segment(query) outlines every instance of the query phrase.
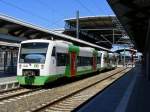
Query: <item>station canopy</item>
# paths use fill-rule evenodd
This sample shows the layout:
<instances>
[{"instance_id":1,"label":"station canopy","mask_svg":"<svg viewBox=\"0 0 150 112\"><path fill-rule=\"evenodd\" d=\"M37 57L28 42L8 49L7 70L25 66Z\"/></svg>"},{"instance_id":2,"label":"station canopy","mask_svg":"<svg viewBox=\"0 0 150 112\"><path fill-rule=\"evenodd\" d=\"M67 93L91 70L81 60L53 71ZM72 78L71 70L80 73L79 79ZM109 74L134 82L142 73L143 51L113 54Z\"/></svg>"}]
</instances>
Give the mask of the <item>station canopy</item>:
<instances>
[{"instance_id":1,"label":"station canopy","mask_svg":"<svg viewBox=\"0 0 150 112\"><path fill-rule=\"evenodd\" d=\"M76 19L71 19L65 20L66 24L65 25L65 30L61 33L45 28L34 25L9 16L8 15L0 14L0 41L6 40L6 39L11 41L14 42L14 41L19 43L23 40L30 39L38 39L42 38L46 39L63 40L69 41L74 43L75 45L84 46L88 46L93 47L97 49L105 50L109 51L113 44L131 44L131 42L126 34L125 30L123 28L120 24L118 20L115 16L109 16L89 17L83 17L79 18L79 24L80 32L79 39L76 38ZM5 36L1 36L1 35L5 34Z\"/></svg>"},{"instance_id":2,"label":"station canopy","mask_svg":"<svg viewBox=\"0 0 150 112\"><path fill-rule=\"evenodd\" d=\"M80 17L79 20L79 38L86 41L94 43L101 46L105 47L109 49L113 47L111 46L114 44L127 44L131 45L132 44L125 31L118 20L115 16L92 16L88 17ZM68 35L70 35L76 37L76 27L77 19L75 18L65 19L65 29L64 33Z\"/></svg>"},{"instance_id":3,"label":"station canopy","mask_svg":"<svg viewBox=\"0 0 150 112\"><path fill-rule=\"evenodd\" d=\"M150 0L107 0L110 5L115 13L117 17L120 21L122 25L125 29L130 38L131 38L138 49L139 51L144 52L146 43L146 37L148 36L147 33L149 33L148 30L148 25L150 25Z\"/></svg>"},{"instance_id":4,"label":"station canopy","mask_svg":"<svg viewBox=\"0 0 150 112\"><path fill-rule=\"evenodd\" d=\"M134 49L124 48L125 49L121 49L114 51L117 53L128 51L131 53L135 54L135 53L138 51Z\"/></svg>"},{"instance_id":5,"label":"station canopy","mask_svg":"<svg viewBox=\"0 0 150 112\"><path fill-rule=\"evenodd\" d=\"M8 41L19 43L23 40L30 39L42 39L59 40L63 40L71 42L75 44L75 45L87 47L92 47L98 50L103 50L111 52L110 49L105 48L101 46L97 45L94 43L82 40L83 39L78 39L74 37L61 33L56 32L56 31L45 28L35 25L31 24L15 18L7 15L1 14L0 15L0 41Z\"/></svg>"}]
</instances>

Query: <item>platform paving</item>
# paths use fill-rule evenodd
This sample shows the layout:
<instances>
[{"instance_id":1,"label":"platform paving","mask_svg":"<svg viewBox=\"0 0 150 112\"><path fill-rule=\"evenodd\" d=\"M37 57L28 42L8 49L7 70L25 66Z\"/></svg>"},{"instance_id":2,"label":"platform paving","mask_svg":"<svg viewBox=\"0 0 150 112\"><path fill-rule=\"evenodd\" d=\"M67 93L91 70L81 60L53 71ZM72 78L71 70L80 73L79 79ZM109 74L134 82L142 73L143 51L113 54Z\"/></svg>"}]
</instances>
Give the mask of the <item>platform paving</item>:
<instances>
[{"instance_id":1,"label":"platform paving","mask_svg":"<svg viewBox=\"0 0 150 112\"><path fill-rule=\"evenodd\" d=\"M3 84L8 82L12 82L16 81L17 82L16 76L11 76L13 77L6 77L0 78L0 84Z\"/></svg>"},{"instance_id":2,"label":"platform paving","mask_svg":"<svg viewBox=\"0 0 150 112\"><path fill-rule=\"evenodd\" d=\"M146 98L145 94L142 94L145 91L142 88L148 87L149 91L147 94L146 92L147 96L148 94L150 95L150 84L147 84L139 90L135 89L140 87L137 86L142 86L144 85L140 83L140 81L144 82L143 78L141 71L141 65L136 65L136 67L134 68L125 75L118 80L107 88L102 92L96 96L91 100L75 110L75 111L80 112L146 112L148 111L139 111L143 108L145 108L145 107L144 103L142 105L144 106L140 106L140 100L144 101L145 100L144 97ZM139 94L141 97L142 98L137 99L138 96L139 98ZM138 111L137 110L137 105L139 109ZM143 92L139 92L139 91L143 91ZM135 103L136 101L137 103L137 104ZM145 95L143 96L140 95ZM132 106L133 104L133 108Z\"/></svg>"},{"instance_id":3,"label":"platform paving","mask_svg":"<svg viewBox=\"0 0 150 112\"><path fill-rule=\"evenodd\" d=\"M8 75L4 73L2 74L1 72L0 75L2 75L0 78L0 91L6 90L14 88L18 88L19 86L19 84L16 78L16 75Z\"/></svg>"},{"instance_id":4,"label":"platform paving","mask_svg":"<svg viewBox=\"0 0 150 112\"><path fill-rule=\"evenodd\" d=\"M140 66L137 75L136 81L131 95L126 109L126 112L150 112L150 81L146 80L143 70L142 66L141 68Z\"/></svg>"}]
</instances>

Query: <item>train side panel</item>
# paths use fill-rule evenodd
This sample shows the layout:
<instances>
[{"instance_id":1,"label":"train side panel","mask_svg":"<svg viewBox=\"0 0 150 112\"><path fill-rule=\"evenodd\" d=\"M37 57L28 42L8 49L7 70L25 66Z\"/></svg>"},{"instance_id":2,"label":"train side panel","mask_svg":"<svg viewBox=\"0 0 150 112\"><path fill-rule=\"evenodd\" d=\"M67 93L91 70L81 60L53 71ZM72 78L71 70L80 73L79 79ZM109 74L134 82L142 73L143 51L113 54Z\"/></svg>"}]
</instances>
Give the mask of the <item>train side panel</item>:
<instances>
[{"instance_id":1,"label":"train side panel","mask_svg":"<svg viewBox=\"0 0 150 112\"><path fill-rule=\"evenodd\" d=\"M27 43L32 43L33 47L34 48L29 48L32 46L26 45L26 47L23 51L19 50L24 53L21 54L21 56L19 52L17 70L17 78L20 84L23 85L45 85L45 84L56 80L62 77L66 77L71 78L89 73L90 73L106 69L115 67L116 65L116 58L112 57L111 61L109 58L110 58L107 52L105 51L98 51L93 48L87 47L80 47L76 46L71 43L62 41L58 41L42 40L39 39L35 40L31 40L23 42L22 44ZM46 46L44 45L48 44L47 48L42 48L42 46ZM33 46L37 44L39 43L43 43L43 44L36 46Z\"/></svg>"},{"instance_id":2,"label":"train side panel","mask_svg":"<svg viewBox=\"0 0 150 112\"><path fill-rule=\"evenodd\" d=\"M93 51L94 49L82 47L80 47L80 51L78 56L77 65L77 75L80 75L93 72L92 66L93 62L92 64L93 58Z\"/></svg>"}]
</instances>

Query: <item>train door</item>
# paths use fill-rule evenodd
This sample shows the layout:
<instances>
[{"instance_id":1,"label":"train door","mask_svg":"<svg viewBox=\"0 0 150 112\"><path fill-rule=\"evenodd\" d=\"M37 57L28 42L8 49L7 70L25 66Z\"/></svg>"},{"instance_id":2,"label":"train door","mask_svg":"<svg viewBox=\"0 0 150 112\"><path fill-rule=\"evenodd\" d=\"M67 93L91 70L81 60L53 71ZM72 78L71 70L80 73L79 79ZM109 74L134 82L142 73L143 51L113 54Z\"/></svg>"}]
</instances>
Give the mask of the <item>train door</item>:
<instances>
[{"instance_id":1,"label":"train door","mask_svg":"<svg viewBox=\"0 0 150 112\"><path fill-rule=\"evenodd\" d=\"M95 72L96 68L96 55L94 55L93 58L93 69Z\"/></svg>"},{"instance_id":2,"label":"train door","mask_svg":"<svg viewBox=\"0 0 150 112\"><path fill-rule=\"evenodd\" d=\"M76 52L71 52L71 77L75 77L76 73L77 66L76 65L76 59L77 55L76 57Z\"/></svg>"}]
</instances>

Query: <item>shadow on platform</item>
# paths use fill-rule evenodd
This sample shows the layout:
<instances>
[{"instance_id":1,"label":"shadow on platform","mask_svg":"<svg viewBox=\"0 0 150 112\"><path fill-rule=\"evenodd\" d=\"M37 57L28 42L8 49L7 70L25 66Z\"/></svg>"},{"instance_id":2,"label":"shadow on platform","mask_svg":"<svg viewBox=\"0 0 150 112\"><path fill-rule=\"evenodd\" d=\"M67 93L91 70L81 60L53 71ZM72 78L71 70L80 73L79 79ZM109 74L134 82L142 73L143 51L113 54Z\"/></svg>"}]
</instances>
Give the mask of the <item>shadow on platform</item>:
<instances>
[{"instance_id":1,"label":"shadow on platform","mask_svg":"<svg viewBox=\"0 0 150 112\"><path fill-rule=\"evenodd\" d=\"M96 96L91 100L87 103L76 109L75 111L80 112L148 112L150 109L149 110L150 102L150 82L149 82L145 79L144 74L142 70L142 66L140 65L136 65L136 67L134 68L125 75L118 80L107 88L102 92Z\"/></svg>"},{"instance_id":2,"label":"shadow on platform","mask_svg":"<svg viewBox=\"0 0 150 112\"><path fill-rule=\"evenodd\" d=\"M16 76L16 72L6 72L0 71L0 78L9 77Z\"/></svg>"}]
</instances>

